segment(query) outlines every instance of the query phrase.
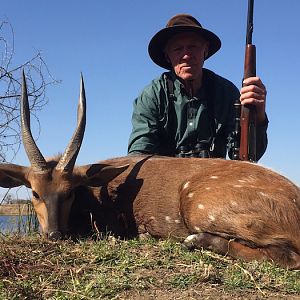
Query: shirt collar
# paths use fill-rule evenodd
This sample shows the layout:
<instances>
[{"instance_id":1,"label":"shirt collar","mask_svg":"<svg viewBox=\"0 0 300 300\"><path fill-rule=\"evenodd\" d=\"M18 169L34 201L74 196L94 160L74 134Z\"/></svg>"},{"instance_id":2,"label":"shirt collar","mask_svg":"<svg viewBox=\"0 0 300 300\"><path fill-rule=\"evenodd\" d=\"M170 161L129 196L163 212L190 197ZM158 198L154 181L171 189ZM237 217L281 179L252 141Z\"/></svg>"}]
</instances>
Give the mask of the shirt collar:
<instances>
[{"instance_id":1,"label":"shirt collar","mask_svg":"<svg viewBox=\"0 0 300 300\"><path fill-rule=\"evenodd\" d=\"M174 72L175 71L170 71L170 76L174 83L174 92L175 96L178 96L178 91L182 92L181 93L181 95L184 95L189 96L189 94L185 88L183 84L178 77ZM195 98L199 99L201 100L206 98L207 92L206 93L207 88L205 84L202 85L202 86L195 96ZM203 68L203 82L205 82L206 72L205 68L204 70Z\"/></svg>"}]
</instances>

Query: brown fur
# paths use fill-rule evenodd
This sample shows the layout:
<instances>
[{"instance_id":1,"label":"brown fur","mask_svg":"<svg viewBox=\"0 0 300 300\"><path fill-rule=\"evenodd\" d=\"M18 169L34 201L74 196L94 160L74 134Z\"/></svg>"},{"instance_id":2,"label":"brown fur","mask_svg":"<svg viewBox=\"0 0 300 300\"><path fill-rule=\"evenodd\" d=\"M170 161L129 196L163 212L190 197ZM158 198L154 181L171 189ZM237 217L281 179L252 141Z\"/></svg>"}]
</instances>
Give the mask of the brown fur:
<instances>
[{"instance_id":1,"label":"brown fur","mask_svg":"<svg viewBox=\"0 0 300 300\"><path fill-rule=\"evenodd\" d=\"M111 165L117 165L130 164L130 168L110 182L106 190L106 198L115 204L114 208L121 214L128 224L134 224L138 234L147 233L153 236L162 238L171 237L182 240L191 234L205 232L224 238L227 242L233 240L241 246L233 246L231 253L226 250L224 254L228 253L235 257L254 257L263 259L268 258L280 264L283 260L282 255L276 255L281 251L292 258L286 258L282 264L286 266L300 268L300 194L299 188L287 179L272 171L257 165L246 162L214 159L186 159L155 157L125 157L102 162ZM238 247L243 248L240 255L236 255Z\"/></svg>"},{"instance_id":2,"label":"brown fur","mask_svg":"<svg viewBox=\"0 0 300 300\"><path fill-rule=\"evenodd\" d=\"M57 213L57 225L50 229L65 232L66 230L63 220L69 220L69 230L74 234L84 235L94 229L100 232L109 232L126 239L146 233L159 238L173 238L183 241L189 247L204 247L225 255L245 259L270 260L282 266L300 269L300 189L284 177L270 170L252 163L217 159L181 158L142 156L127 156L103 161L97 164L75 167L73 173L68 175L52 170L45 174L36 174L30 168L25 177L35 192L49 199L49 194L60 197L61 209ZM0 169L0 176L7 185L8 180L3 175L4 171ZM48 205L50 200L43 200Z\"/></svg>"}]
</instances>

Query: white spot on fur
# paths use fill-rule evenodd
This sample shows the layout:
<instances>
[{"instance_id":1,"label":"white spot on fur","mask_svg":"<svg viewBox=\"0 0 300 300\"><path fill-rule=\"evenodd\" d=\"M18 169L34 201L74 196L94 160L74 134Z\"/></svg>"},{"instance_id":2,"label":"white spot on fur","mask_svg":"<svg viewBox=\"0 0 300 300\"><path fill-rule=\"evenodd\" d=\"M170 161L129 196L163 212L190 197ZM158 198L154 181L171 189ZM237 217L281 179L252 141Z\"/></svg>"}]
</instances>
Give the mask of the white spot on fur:
<instances>
[{"instance_id":1,"label":"white spot on fur","mask_svg":"<svg viewBox=\"0 0 300 300\"><path fill-rule=\"evenodd\" d=\"M170 216L166 216L165 219L167 223L171 223L172 221Z\"/></svg>"},{"instance_id":2,"label":"white spot on fur","mask_svg":"<svg viewBox=\"0 0 300 300\"><path fill-rule=\"evenodd\" d=\"M246 183L246 181L241 179L239 179L238 182L242 183Z\"/></svg>"},{"instance_id":3,"label":"white spot on fur","mask_svg":"<svg viewBox=\"0 0 300 300\"><path fill-rule=\"evenodd\" d=\"M204 189L208 190L211 190L211 187L207 187Z\"/></svg>"},{"instance_id":4,"label":"white spot on fur","mask_svg":"<svg viewBox=\"0 0 300 300\"><path fill-rule=\"evenodd\" d=\"M188 195L188 198L191 198L195 195L193 194L195 193L192 192L188 193L187 197Z\"/></svg>"},{"instance_id":5,"label":"white spot on fur","mask_svg":"<svg viewBox=\"0 0 300 300\"><path fill-rule=\"evenodd\" d=\"M156 219L153 215L152 217L151 215L150 220L156 220Z\"/></svg>"},{"instance_id":6,"label":"white spot on fur","mask_svg":"<svg viewBox=\"0 0 300 300\"><path fill-rule=\"evenodd\" d=\"M232 206L237 206L237 202L236 201L232 201L230 202Z\"/></svg>"},{"instance_id":7,"label":"white spot on fur","mask_svg":"<svg viewBox=\"0 0 300 300\"><path fill-rule=\"evenodd\" d=\"M211 221L215 221L215 217L213 215L209 215L208 217Z\"/></svg>"},{"instance_id":8,"label":"white spot on fur","mask_svg":"<svg viewBox=\"0 0 300 300\"><path fill-rule=\"evenodd\" d=\"M176 224L180 224L180 220L179 219L175 219L175 221L174 221Z\"/></svg>"},{"instance_id":9,"label":"white spot on fur","mask_svg":"<svg viewBox=\"0 0 300 300\"><path fill-rule=\"evenodd\" d=\"M183 185L183 189L185 189L189 187L190 183L190 181L188 181Z\"/></svg>"},{"instance_id":10,"label":"white spot on fur","mask_svg":"<svg viewBox=\"0 0 300 300\"><path fill-rule=\"evenodd\" d=\"M194 226L194 229L199 232L202 230L197 226Z\"/></svg>"},{"instance_id":11,"label":"white spot on fur","mask_svg":"<svg viewBox=\"0 0 300 300\"><path fill-rule=\"evenodd\" d=\"M268 197L268 195L267 194L263 192L259 192L260 195L264 197Z\"/></svg>"},{"instance_id":12,"label":"white spot on fur","mask_svg":"<svg viewBox=\"0 0 300 300\"><path fill-rule=\"evenodd\" d=\"M209 178L214 179L218 179L220 177L218 176L212 176Z\"/></svg>"},{"instance_id":13,"label":"white spot on fur","mask_svg":"<svg viewBox=\"0 0 300 300\"><path fill-rule=\"evenodd\" d=\"M202 209L204 209L204 205L202 204L198 204L198 209L204 210Z\"/></svg>"},{"instance_id":14,"label":"white spot on fur","mask_svg":"<svg viewBox=\"0 0 300 300\"><path fill-rule=\"evenodd\" d=\"M244 187L241 185L233 185L233 187L240 188Z\"/></svg>"}]
</instances>

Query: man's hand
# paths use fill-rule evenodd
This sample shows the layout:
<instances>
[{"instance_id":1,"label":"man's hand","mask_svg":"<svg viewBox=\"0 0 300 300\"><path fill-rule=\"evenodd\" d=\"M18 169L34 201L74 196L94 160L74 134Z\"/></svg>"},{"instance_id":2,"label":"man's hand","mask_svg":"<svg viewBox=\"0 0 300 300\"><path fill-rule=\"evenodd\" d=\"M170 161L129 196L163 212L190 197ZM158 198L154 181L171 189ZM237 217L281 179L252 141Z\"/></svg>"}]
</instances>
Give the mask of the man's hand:
<instances>
[{"instance_id":1,"label":"man's hand","mask_svg":"<svg viewBox=\"0 0 300 300\"><path fill-rule=\"evenodd\" d=\"M250 104L255 106L256 107L257 117L257 124L262 124L265 120L265 115L266 97L267 93L266 89L264 85L259 77L249 77L243 81L243 86L240 91L241 94L240 99L242 105L245 105Z\"/></svg>"}]
</instances>

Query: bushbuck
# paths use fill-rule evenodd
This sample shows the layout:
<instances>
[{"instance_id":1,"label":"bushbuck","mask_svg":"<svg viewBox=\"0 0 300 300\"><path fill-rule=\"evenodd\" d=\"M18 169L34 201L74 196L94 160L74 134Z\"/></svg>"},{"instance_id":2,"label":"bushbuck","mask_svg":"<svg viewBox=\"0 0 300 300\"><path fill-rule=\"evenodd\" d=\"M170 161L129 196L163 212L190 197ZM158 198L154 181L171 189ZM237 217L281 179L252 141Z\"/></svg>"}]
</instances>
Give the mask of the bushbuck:
<instances>
[{"instance_id":1,"label":"bushbuck","mask_svg":"<svg viewBox=\"0 0 300 300\"><path fill-rule=\"evenodd\" d=\"M2 164L0 168L0 186L9 188L24 185L32 189L32 201L40 223L42 232L52 239L60 239L67 234L84 235L95 229L99 232L109 232L122 238L130 238L146 234L159 238L173 238L181 241L189 248L204 248L225 255L246 260L267 260L287 268L300 269L300 189L286 178L268 169L253 163L220 159L188 158L177 158L146 155L115 158L84 166L74 166L83 139L86 115L86 104L84 87L82 78L79 101L77 127L71 141L62 156L47 161L40 152L31 134L26 82L23 75L23 85L21 105L21 117L23 141L31 166L27 167L11 164Z\"/></svg>"}]
</instances>

